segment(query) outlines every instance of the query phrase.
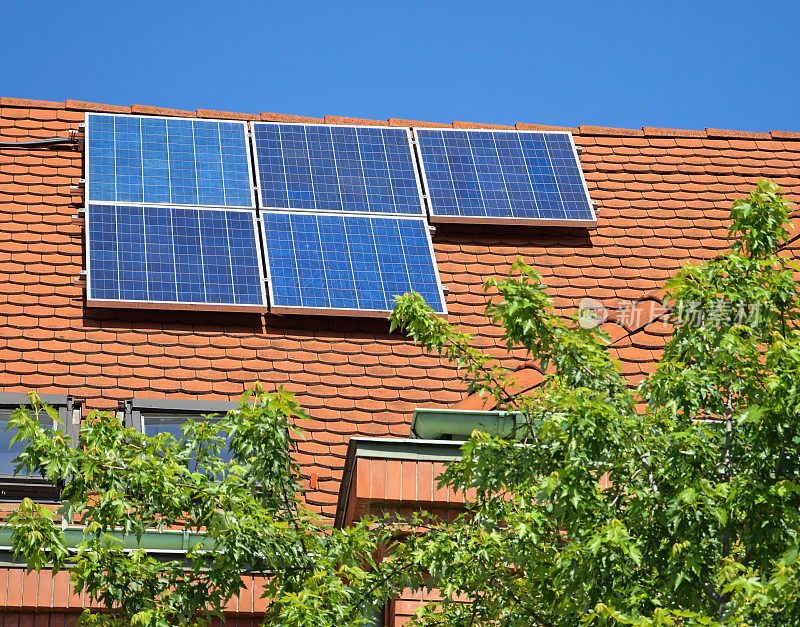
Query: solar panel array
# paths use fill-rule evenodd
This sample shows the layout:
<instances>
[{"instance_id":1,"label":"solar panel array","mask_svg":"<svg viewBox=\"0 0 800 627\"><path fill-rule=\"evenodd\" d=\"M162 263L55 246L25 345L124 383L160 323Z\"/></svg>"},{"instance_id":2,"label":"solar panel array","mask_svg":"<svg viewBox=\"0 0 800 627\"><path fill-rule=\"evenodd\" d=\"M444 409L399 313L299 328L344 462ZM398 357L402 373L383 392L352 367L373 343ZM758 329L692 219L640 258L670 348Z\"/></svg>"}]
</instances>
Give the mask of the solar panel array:
<instances>
[{"instance_id":1,"label":"solar panel array","mask_svg":"<svg viewBox=\"0 0 800 627\"><path fill-rule=\"evenodd\" d=\"M253 140L262 216L263 240L268 269L270 300L273 311L339 312L391 312L395 296L414 290L436 311L444 313L445 307L426 221L423 200L409 130L402 128L263 123L253 123Z\"/></svg>"},{"instance_id":2,"label":"solar panel array","mask_svg":"<svg viewBox=\"0 0 800 627\"><path fill-rule=\"evenodd\" d=\"M594 222L595 218L570 134L565 132L488 131L474 130L419 129L414 129L429 199L431 219L435 221L522 222L547 221Z\"/></svg>"},{"instance_id":3,"label":"solar panel array","mask_svg":"<svg viewBox=\"0 0 800 627\"><path fill-rule=\"evenodd\" d=\"M408 128L261 123L256 122L252 124L257 167L259 196L262 209L281 209L383 213L424 215L424 208Z\"/></svg>"},{"instance_id":4,"label":"solar panel array","mask_svg":"<svg viewBox=\"0 0 800 627\"><path fill-rule=\"evenodd\" d=\"M87 113L86 166L88 295L92 304L190 305L199 308L265 309L264 266L268 277L269 302L273 311L293 313L388 313L396 296L415 290L439 314L446 310L426 218L436 221L516 223L592 223L595 219L571 137L568 133L437 129L414 129L416 155L410 128L252 122L252 139L248 142L247 123L241 122ZM256 210L251 160L252 148L259 204Z\"/></svg>"},{"instance_id":5,"label":"solar panel array","mask_svg":"<svg viewBox=\"0 0 800 627\"><path fill-rule=\"evenodd\" d=\"M130 301L146 303L173 303L224 306L261 306L265 304L263 282L254 211L245 210L103 204L88 204L87 209L87 232L90 299L97 301Z\"/></svg>"},{"instance_id":6,"label":"solar panel array","mask_svg":"<svg viewBox=\"0 0 800 627\"><path fill-rule=\"evenodd\" d=\"M416 290L436 312L443 313L445 309L434 260L427 225L424 219L388 216L363 216L290 212L264 212L262 216L264 244L269 261L270 297L273 309L277 311L297 309L308 310L363 311L387 312L394 307L394 296Z\"/></svg>"},{"instance_id":7,"label":"solar panel array","mask_svg":"<svg viewBox=\"0 0 800 627\"><path fill-rule=\"evenodd\" d=\"M86 192L88 201L104 202L237 207L254 207L246 124L238 122L140 116L89 114L87 118L86 149Z\"/></svg>"}]
</instances>

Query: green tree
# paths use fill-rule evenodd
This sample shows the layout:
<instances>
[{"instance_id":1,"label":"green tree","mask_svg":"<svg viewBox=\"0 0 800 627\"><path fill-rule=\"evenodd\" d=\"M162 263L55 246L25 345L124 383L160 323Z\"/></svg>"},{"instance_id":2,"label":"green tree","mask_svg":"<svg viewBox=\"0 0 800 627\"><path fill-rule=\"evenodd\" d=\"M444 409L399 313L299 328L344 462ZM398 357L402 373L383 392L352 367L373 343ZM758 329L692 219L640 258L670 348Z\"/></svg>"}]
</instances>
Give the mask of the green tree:
<instances>
[{"instance_id":1,"label":"green tree","mask_svg":"<svg viewBox=\"0 0 800 627\"><path fill-rule=\"evenodd\" d=\"M519 260L506 280L489 279L485 286L494 292L486 315L502 328L506 348L535 362L545 377L533 394L514 392L514 374L494 358L472 346L472 338L436 316L416 294L401 297L391 320L432 353L443 355L463 369L470 392L490 396L500 409L522 412L526 420L507 438L475 432L463 448L463 460L450 464L442 483L476 494L454 525L419 517L416 524L430 528L396 545L392 561L385 564L398 588L440 587L443 600L429 603L416 618L422 625L799 625L800 618L798 558L800 537L800 352L798 267L786 253L789 207L777 186L762 180L748 198L734 202L731 214L731 252L701 265L684 267L666 287L674 330L654 373L637 389L632 389L609 354L609 336L581 319L587 311L566 320L553 310L538 273ZM601 488L603 475L611 484Z\"/></svg>"},{"instance_id":2,"label":"green tree","mask_svg":"<svg viewBox=\"0 0 800 627\"><path fill-rule=\"evenodd\" d=\"M52 481L64 483L63 506L58 512L26 499L5 522L12 527L14 553L26 561L29 569L69 569L76 592L85 589L104 611L83 614L93 624L159 626L200 624L221 614L226 602L244 587L243 575L250 574L263 577L259 592L270 601L266 624L322 626L367 624L382 584L374 567L378 535L359 525L344 532L331 529L304 507L298 467L291 457L300 434L290 425L305 415L289 393L266 394L258 385L252 395L246 393L236 410L216 421L188 421L179 440L166 433L150 437L121 425L113 413L93 411L80 429L80 446L74 448L63 434L40 427L38 412L56 413L31 393L31 409L21 408L11 416L9 428L17 430L15 439L27 442L18 464L40 472ZM121 541L134 536L139 543L146 534L165 529L185 530L200 540L179 558L166 559L144 548L126 550ZM81 539L69 546L65 530L69 522L84 528Z\"/></svg>"}]
</instances>

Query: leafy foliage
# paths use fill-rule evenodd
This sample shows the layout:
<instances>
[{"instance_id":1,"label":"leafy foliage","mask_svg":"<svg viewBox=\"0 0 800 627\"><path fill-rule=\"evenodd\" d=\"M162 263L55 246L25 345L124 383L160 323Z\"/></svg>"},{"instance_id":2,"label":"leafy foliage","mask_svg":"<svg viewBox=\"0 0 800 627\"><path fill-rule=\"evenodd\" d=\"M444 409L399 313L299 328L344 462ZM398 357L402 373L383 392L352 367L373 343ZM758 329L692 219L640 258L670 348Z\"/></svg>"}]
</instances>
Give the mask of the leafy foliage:
<instances>
[{"instance_id":1,"label":"leafy foliage","mask_svg":"<svg viewBox=\"0 0 800 627\"><path fill-rule=\"evenodd\" d=\"M197 624L221 613L227 601L244 587L244 575L261 576L261 593L269 600L268 623L319 626L361 624L374 603L372 589L377 590L374 558L378 536L368 530L369 521L343 532L326 527L303 506L298 467L291 457L298 434L290 424L304 414L288 392L266 393L259 387L243 397L237 409L216 421L188 421L179 440L166 433L150 437L121 425L112 413L92 412L81 428L80 447L73 447L64 435L43 430L36 416L39 411L53 412L32 393L30 410L22 407L13 414L8 428L16 429L15 439L28 441L18 463L41 472L50 480L64 483L64 505L58 513L26 499L6 521L13 529L14 552L26 560L30 569L69 569L76 590L84 589L108 611L85 616L92 623L158 626ZM133 537L139 542L154 530L184 530L200 540L183 555L167 558L144 547L127 550L121 540ZM65 534L69 523L78 523L84 532L76 548L68 548Z\"/></svg>"},{"instance_id":2,"label":"leafy foliage","mask_svg":"<svg viewBox=\"0 0 800 627\"><path fill-rule=\"evenodd\" d=\"M522 412L526 419L507 439L475 431L464 447L462 460L451 464L442 478L443 485L475 493L466 513L453 524L436 524L396 545L391 566L397 587L440 587L443 600L429 603L415 618L420 625L800 625L800 484L800 343L797 265L780 252L787 242L789 206L775 185L762 180L748 198L733 203L730 253L698 266L685 266L666 287L674 331L655 371L638 389L631 389L610 354L607 334L578 324L583 311L567 321L554 313L539 275L520 259L505 280L486 282L497 294L487 307L487 316L502 327L506 348L525 354L545 375L534 393L514 392L512 373L472 346L470 337L437 317L416 294L398 300L391 321L429 350L444 355L463 368L471 391L492 397L498 408Z\"/></svg>"}]
</instances>

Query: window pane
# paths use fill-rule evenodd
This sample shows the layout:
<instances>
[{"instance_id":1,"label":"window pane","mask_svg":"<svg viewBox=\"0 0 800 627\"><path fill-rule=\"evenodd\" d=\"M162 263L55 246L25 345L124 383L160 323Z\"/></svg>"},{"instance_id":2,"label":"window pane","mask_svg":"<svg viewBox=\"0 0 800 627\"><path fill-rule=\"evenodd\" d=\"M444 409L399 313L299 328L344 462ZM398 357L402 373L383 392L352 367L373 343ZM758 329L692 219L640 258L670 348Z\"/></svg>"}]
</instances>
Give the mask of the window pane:
<instances>
[{"instance_id":1,"label":"window pane","mask_svg":"<svg viewBox=\"0 0 800 627\"><path fill-rule=\"evenodd\" d=\"M382 627L386 624L385 621L385 608L382 607L377 609L371 614L365 615L365 616L370 622L367 624L371 627Z\"/></svg>"},{"instance_id":2,"label":"window pane","mask_svg":"<svg viewBox=\"0 0 800 627\"><path fill-rule=\"evenodd\" d=\"M142 427L144 435L151 437L160 433L167 433L173 436L177 441L182 437L182 425L190 418L198 422L209 421L199 414L149 414L142 414ZM223 449L220 455L223 460L228 461L230 456L227 449Z\"/></svg>"},{"instance_id":3,"label":"window pane","mask_svg":"<svg viewBox=\"0 0 800 627\"><path fill-rule=\"evenodd\" d=\"M0 475L13 475L15 466L14 459L20 455L24 448L25 442L17 442L12 445L11 440L15 434L15 430L6 431L10 416L17 408L2 408L0 411ZM40 421L43 428L54 428L55 424L44 411L40 416ZM40 476L39 473L28 472L34 476Z\"/></svg>"},{"instance_id":4,"label":"window pane","mask_svg":"<svg viewBox=\"0 0 800 627\"><path fill-rule=\"evenodd\" d=\"M184 415L171 415L142 415L142 423L143 431L146 436L151 437L160 433L169 433L176 439L180 439L182 435L182 429L181 427L188 417Z\"/></svg>"}]
</instances>

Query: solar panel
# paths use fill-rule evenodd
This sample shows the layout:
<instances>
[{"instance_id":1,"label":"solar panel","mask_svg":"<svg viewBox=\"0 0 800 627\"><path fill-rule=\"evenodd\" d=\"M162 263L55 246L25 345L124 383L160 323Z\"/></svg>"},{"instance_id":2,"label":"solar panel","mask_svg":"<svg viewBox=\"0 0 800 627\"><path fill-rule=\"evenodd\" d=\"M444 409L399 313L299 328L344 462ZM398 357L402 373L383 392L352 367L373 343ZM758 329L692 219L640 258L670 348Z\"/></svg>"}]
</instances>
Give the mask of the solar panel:
<instances>
[{"instance_id":1,"label":"solar panel","mask_svg":"<svg viewBox=\"0 0 800 627\"><path fill-rule=\"evenodd\" d=\"M404 128L270 123L253 122L252 126L260 203L262 208L277 209L424 215L424 208L409 130Z\"/></svg>"},{"instance_id":2,"label":"solar panel","mask_svg":"<svg viewBox=\"0 0 800 627\"><path fill-rule=\"evenodd\" d=\"M440 313L446 312L427 225L425 218L293 212L262 212L262 232L267 259L271 310L280 313L336 313L386 314L394 307L394 296L413 291L419 293L434 310Z\"/></svg>"},{"instance_id":3,"label":"solar panel","mask_svg":"<svg viewBox=\"0 0 800 627\"><path fill-rule=\"evenodd\" d=\"M513 223L561 223L594 224L595 218L571 135L566 132L505 131L436 129L414 128L432 221L446 222Z\"/></svg>"},{"instance_id":4,"label":"solar panel","mask_svg":"<svg viewBox=\"0 0 800 627\"><path fill-rule=\"evenodd\" d=\"M255 207L250 160L245 122L100 114L86 114L86 199L91 202L97 202L236 207Z\"/></svg>"},{"instance_id":5,"label":"solar panel","mask_svg":"<svg viewBox=\"0 0 800 627\"><path fill-rule=\"evenodd\" d=\"M137 304L170 304L201 309L212 308L264 310L265 303L263 274L258 247L255 212L248 210L104 204L89 204L86 209L86 238L88 250L88 300L94 305L132 303Z\"/></svg>"}]
</instances>

